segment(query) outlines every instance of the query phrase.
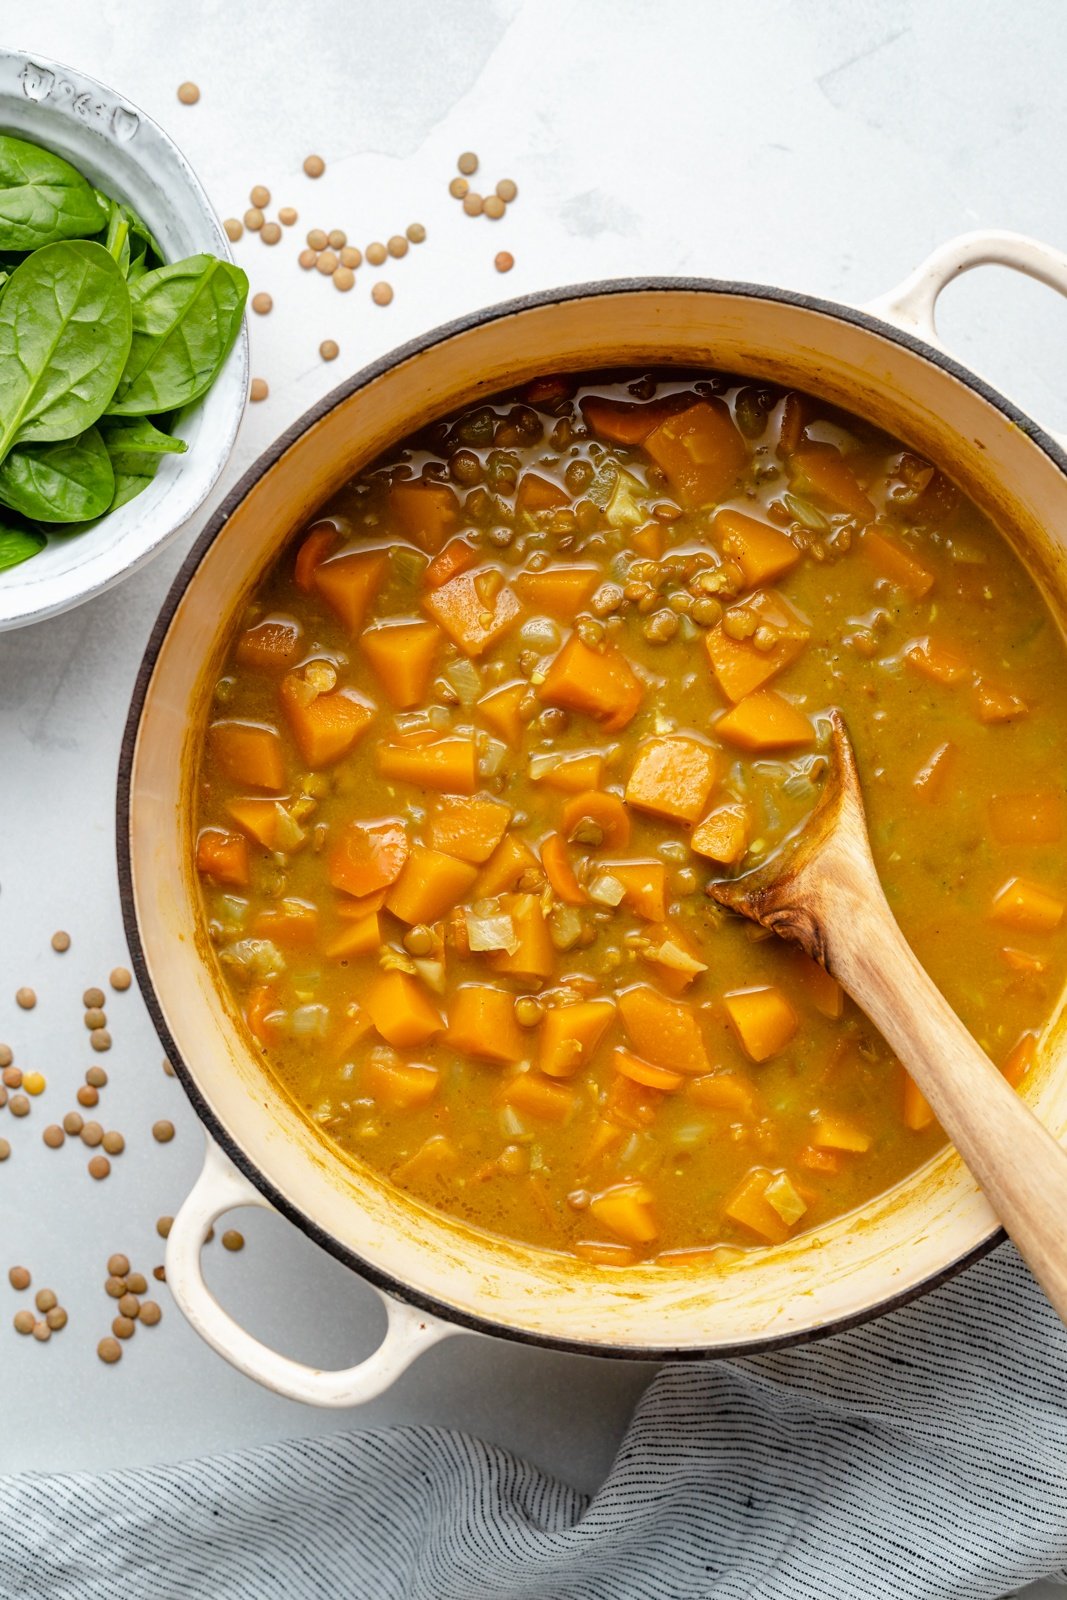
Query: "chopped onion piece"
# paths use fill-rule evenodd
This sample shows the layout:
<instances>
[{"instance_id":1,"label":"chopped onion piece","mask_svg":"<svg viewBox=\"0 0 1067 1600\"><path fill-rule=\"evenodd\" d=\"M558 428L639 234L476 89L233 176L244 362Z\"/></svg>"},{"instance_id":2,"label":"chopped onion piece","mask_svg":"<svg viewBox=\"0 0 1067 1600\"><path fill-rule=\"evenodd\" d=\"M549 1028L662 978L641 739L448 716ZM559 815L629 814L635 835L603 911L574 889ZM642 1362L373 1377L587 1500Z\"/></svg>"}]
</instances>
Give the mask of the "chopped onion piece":
<instances>
[{"instance_id":1,"label":"chopped onion piece","mask_svg":"<svg viewBox=\"0 0 1067 1600\"><path fill-rule=\"evenodd\" d=\"M477 764L479 775L483 777L494 777L500 772L507 755L507 746L501 741L490 739L487 743L484 753L480 754Z\"/></svg>"},{"instance_id":2,"label":"chopped onion piece","mask_svg":"<svg viewBox=\"0 0 1067 1600\"><path fill-rule=\"evenodd\" d=\"M459 657L445 668L444 676L456 692L462 704L468 706L474 703L482 692L482 683L480 674L472 661L466 657Z\"/></svg>"},{"instance_id":3,"label":"chopped onion piece","mask_svg":"<svg viewBox=\"0 0 1067 1600\"><path fill-rule=\"evenodd\" d=\"M672 940L666 940L658 949L649 951L650 959L662 965L685 974L695 975L707 970L707 965L696 960Z\"/></svg>"},{"instance_id":4,"label":"chopped onion piece","mask_svg":"<svg viewBox=\"0 0 1067 1600\"><path fill-rule=\"evenodd\" d=\"M767 1186L764 1192L764 1197L785 1223L791 1227L806 1213L807 1206L789 1178L785 1173L779 1173Z\"/></svg>"},{"instance_id":5,"label":"chopped onion piece","mask_svg":"<svg viewBox=\"0 0 1067 1600\"><path fill-rule=\"evenodd\" d=\"M323 1039L326 1035L329 1022L329 1008L321 1004L310 1004L297 1007L293 1012L291 1018L291 1031L295 1037Z\"/></svg>"},{"instance_id":6,"label":"chopped onion piece","mask_svg":"<svg viewBox=\"0 0 1067 1600\"><path fill-rule=\"evenodd\" d=\"M431 990L438 993L443 993L445 988L445 965L443 960L424 958L415 958L413 964L417 973Z\"/></svg>"},{"instance_id":7,"label":"chopped onion piece","mask_svg":"<svg viewBox=\"0 0 1067 1600\"><path fill-rule=\"evenodd\" d=\"M511 956L519 949L520 941L515 931L513 920L509 914L501 913L484 915L467 908L464 913L469 944L472 951L504 951Z\"/></svg>"},{"instance_id":8,"label":"chopped onion piece","mask_svg":"<svg viewBox=\"0 0 1067 1600\"><path fill-rule=\"evenodd\" d=\"M624 898L625 890L624 885L616 878L609 874L601 874L589 884L588 893L591 899L599 903L616 908Z\"/></svg>"},{"instance_id":9,"label":"chopped onion piece","mask_svg":"<svg viewBox=\"0 0 1067 1600\"><path fill-rule=\"evenodd\" d=\"M528 765L528 772L531 779L537 781L553 770L560 764L562 757L558 752L531 755Z\"/></svg>"},{"instance_id":10,"label":"chopped onion piece","mask_svg":"<svg viewBox=\"0 0 1067 1600\"><path fill-rule=\"evenodd\" d=\"M561 951L569 950L576 945L583 931L584 925L583 920L576 908L561 904L554 907L548 919L550 937L555 948Z\"/></svg>"},{"instance_id":11,"label":"chopped onion piece","mask_svg":"<svg viewBox=\"0 0 1067 1600\"><path fill-rule=\"evenodd\" d=\"M260 981L268 981L277 977L285 970L285 961L280 950L272 941L260 939L244 939L223 947L220 951L220 960L237 969L245 975Z\"/></svg>"}]
</instances>

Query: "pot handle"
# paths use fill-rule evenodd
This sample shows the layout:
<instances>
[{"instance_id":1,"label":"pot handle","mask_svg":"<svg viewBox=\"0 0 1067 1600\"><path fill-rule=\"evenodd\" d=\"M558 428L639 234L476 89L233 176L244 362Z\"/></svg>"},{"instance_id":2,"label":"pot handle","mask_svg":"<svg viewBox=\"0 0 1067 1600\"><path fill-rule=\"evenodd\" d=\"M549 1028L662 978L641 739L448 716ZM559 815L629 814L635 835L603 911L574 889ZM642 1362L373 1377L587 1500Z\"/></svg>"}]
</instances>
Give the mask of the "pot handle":
<instances>
[{"instance_id":1,"label":"pot handle","mask_svg":"<svg viewBox=\"0 0 1067 1600\"><path fill-rule=\"evenodd\" d=\"M365 1403L387 1390L424 1350L462 1330L417 1310L377 1289L389 1322L384 1339L376 1351L354 1367L333 1371L318 1370L278 1353L248 1333L222 1307L205 1284L201 1266L201 1250L208 1231L220 1216L236 1207L253 1205L271 1211L271 1203L237 1170L210 1137L200 1176L172 1223L166 1251L167 1284L182 1313L204 1340L238 1370L285 1397L322 1407L346 1407Z\"/></svg>"},{"instance_id":2,"label":"pot handle","mask_svg":"<svg viewBox=\"0 0 1067 1600\"><path fill-rule=\"evenodd\" d=\"M937 330L935 314L937 301L944 288L961 274L981 265L999 265L1014 269L1043 283L1067 298L1067 254L1021 234L1002 230L980 230L956 236L938 248L896 287L866 304L862 309L943 349ZM1067 446L1066 435L1053 434L1059 443Z\"/></svg>"}]
</instances>

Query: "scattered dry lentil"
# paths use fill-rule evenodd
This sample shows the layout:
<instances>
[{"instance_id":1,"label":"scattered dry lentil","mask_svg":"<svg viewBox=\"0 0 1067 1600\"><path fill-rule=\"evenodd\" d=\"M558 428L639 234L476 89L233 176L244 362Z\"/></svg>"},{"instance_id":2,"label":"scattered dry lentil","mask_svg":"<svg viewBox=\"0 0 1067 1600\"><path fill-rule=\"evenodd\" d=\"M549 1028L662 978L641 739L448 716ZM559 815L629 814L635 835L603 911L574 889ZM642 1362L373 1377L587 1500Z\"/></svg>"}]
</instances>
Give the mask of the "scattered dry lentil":
<instances>
[{"instance_id":1,"label":"scattered dry lentil","mask_svg":"<svg viewBox=\"0 0 1067 1600\"><path fill-rule=\"evenodd\" d=\"M106 1364L114 1364L121 1359L122 1352L121 1347L114 1338L104 1338L98 1343L97 1352L99 1359Z\"/></svg>"},{"instance_id":2,"label":"scattered dry lentil","mask_svg":"<svg viewBox=\"0 0 1067 1600\"><path fill-rule=\"evenodd\" d=\"M108 1082L108 1074L102 1066L92 1066L85 1072L85 1083L96 1089L104 1088Z\"/></svg>"},{"instance_id":3,"label":"scattered dry lentil","mask_svg":"<svg viewBox=\"0 0 1067 1600\"><path fill-rule=\"evenodd\" d=\"M242 223L239 219L231 217L225 220L223 226L228 238L232 242L237 242L243 235L244 231L244 227Z\"/></svg>"},{"instance_id":4,"label":"scattered dry lentil","mask_svg":"<svg viewBox=\"0 0 1067 1600\"><path fill-rule=\"evenodd\" d=\"M24 1309L15 1313L13 1323L15 1330L22 1335L32 1334L35 1322L32 1312Z\"/></svg>"},{"instance_id":5,"label":"scattered dry lentil","mask_svg":"<svg viewBox=\"0 0 1067 1600\"><path fill-rule=\"evenodd\" d=\"M250 231L257 232L263 228L265 219L262 211L252 206L244 212L243 217L244 226Z\"/></svg>"},{"instance_id":6,"label":"scattered dry lentil","mask_svg":"<svg viewBox=\"0 0 1067 1600\"><path fill-rule=\"evenodd\" d=\"M112 1130L107 1130L104 1135L102 1146L105 1152L112 1157L122 1154L125 1148L124 1136L119 1132Z\"/></svg>"},{"instance_id":7,"label":"scattered dry lentil","mask_svg":"<svg viewBox=\"0 0 1067 1600\"><path fill-rule=\"evenodd\" d=\"M261 240L264 244L272 246L278 243L282 236L282 230L279 224L273 220L264 223L260 233Z\"/></svg>"},{"instance_id":8,"label":"scattered dry lentil","mask_svg":"<svg viewBox=\"0 0 1067 1600\"><path fill-rule=\"evenodd\" d=\"M109 1257L107 1263L108 1273L113 1276L125 1278L130 1270L130 1262L128 1256L120 1252L116 1252Z\"/></svg>"},{"instance_id":9,"label":"scattered dry lentil","mask_svg":"<svg viewBox=\"0 0 1067 1600\"><path fill-rule=\"evenodd\" d=\"M387 240L387 250L389 255L397 259L404 257L408 253L409 245L407 238L403 235L394 235Z\"/></svg>"},{"instance_id":10,"label":"scattered dry lentil","mask_svg":"<svg viewBox=\"0 0 1067 1600\"><path fill-rule=\"evenodd\" d=\"M449 192L455 199L462 199L468 194L470 186L465 178L458 177L451 180L449 187Z\"/></svg>"},{"instance_id":11,"label":"scattered dry lentil","mask_svg":"<svg viewBox=\"0 0 1067 1600\"><path fill-rule=\"evenodd\" d=\"M14 1266L9 1269L8 1277L11 1287L18 1291L22 1292L30 1286L32 1280L29 1270L22 1266Z\"/></svg>"},{"instance_id":12,"label":"scattered dry lentil","mask_svg":"<svg viewBox=\"0 0 1067 1600\"><path fill-rule=\"evenodd\" d=\"M168 1238L173 1224L173 1216L162 1216L157 1219L156 1226L157 1234L164 1240Z\"/></svg>"},{"instance_id":13,"label":"scattered dry lentil","mask_svg":"<svg viewBox=\"0 0 1067 1600\"><path fill-rule=\"evenodd\" d=\"M127 1292L127 1285L124 1277L112 1273L105 1281L105 1290L109 1297L118 1300Z\"/></svg>"},{"instance_id":14,"label":"scattered dry lentil","mask_svg":"<svg viewBox=\"0 0 1067 1600\"><path fill-rule=\"evenodd\" d=\"M47 1322L43 1320L35 1321L32 1332L35 1339L39 1342L48 1342L52 1336L52 1331Z\"/></svg>"},{"instance_id":15,"label":"scattered dry lentil","mask_svg":"<svg viewBox=\"0 0 1067 1600\"><path fill-rule=\"evenodd\" d=\"M162 1282L166 1282L166 1273L165 1266L161 1264L156 1266L152 1270L153 1278L157 1281Z\"/></svg>"},{"instance_id":16,"label":"scattered dry lentil","mask_svg":"<svg viewBox=\"0 0 1067 1600\"><path fill-rule=\"evenodd\" d=\"M19 1118L26 1116L30 1110L30 1102L28 1097L20 1092L11 1096L9 1103L9 1109L12 1115Z\"/></svg>"},{"instance_id":17,"label":"scattered dry lentil","mask_svg":"<svg viewBox=\"0 0 1067 1600\"><path fill-rule=\"evenodd\" d=\"M121 1315L114 1318L111 1325L113 1335L120 1340L127 1340L134 1335L136 1324L132 1319Z\"/></svg>"},{"instance_id":18,"label":"scattered dry lentil","mask_svg":"<svg viewBox=\"0 0 1067 1600\"><path fill-rule=\"evenodd\" d=\"M96 1088L87 1084L79 1087L76 1093L76 1098L81 1106L88 1109L95 1107L99 1101L99 1094Z\"/></svg>"},{"instance_id":19,"label":"scattered dry lentil","mask_svg":"<svg viewBox=\"0 0 1067 1600\"><path fill-rule=\"evenodd\" d=\"M67 1311L61 1306L57 1305L48 1312L45 1320L50 1330L54 1332L59 1331L66 1326L69 1319Z\"/></svg>"},{"instance_id":20,"label":"scattered dry lentil","mask_svg":"<svg viewBox=\"0 0 1067 1600\"><path fill-rule=\"evenodd\" d=\"M325 276L332 275L339 264L338 255L332 250L328 248L320 252L316 261L316 269Z\"/></svg>"},{"instance_id":21,"label":"scattered dry lentil","mask_svg":"<svg viewBox=\"0 0 1067 1600\"><path fill-rule=\"evenodd\" d=\"M10 1157L11 1149L9 1142L5 1138L0 1138L0 1162L5 1161Z\"/></svg>"},{"instance_id":22,"label":"scattered dry lentil","mask_svg":"<svg viewBox=\"0 0 1067 1600\"><path fill-rule=\"evenodd\" d=\"M354 270L362 264L363 256L358 247L346 245L340 251L340 259L341 265Z\"/></svg>"},{"instance_id":23,"label":"scattered dry lentil","mask_svg":"<svg viewBox=\"0 0 1067 1600\"><path fill-rule=\"evenodd\" d=\"M152 1133L155 1140L160 1143L168 1143L174 1138L175 1130L174 1124L166 1119L159 1119L152 1125Z\"/></svg>"},{"instance_id":24,"label":"scattered dry lentil","mask_svg":"<svg viewBox=\"0 0 1067 1600\"><path fill-rule=\"evenodd\" d=\"M310 270L315 266L317 259L317 252L311 248L306 248L300 252L298 259L299 265L305 270Z\"/></svg>"},{"instance_id":25,"label":"scattered dry lentil","mask_svg":"<svg viewBox=\"0 0 1067 1600\"><path fill-rule=\"evenodd\" d=\"M93 1007L86 1010L83 1017L84 1024L89 1031L105 1027L107 1020L105 1011L100 1007Z\"/></svg>"},{"instance_id":26,"label":"scattered dry lentil","mask_svg":"<svg viewBox=\"0 0 1067 1600\"><path fill-rule=\"evenodd\" d=\"M36 992L30 987L22 986L16 992L16 1001L19 1007L26 1010L33 1009L37 1002Z\"/></svg>"},{"instance_id":27,"label":"scattered dry lentil","mask_svg":"<svg viewBox=\"0 0 1067 1600\"><path fill-rule=\"evenodd\" d=\"M0 1070L10 1066L13 1060L13 1053L10 1047L6 1044L0 1044Z\"/></svg>"},{"instance_id":28,"label":"scattered dry lentil","mask_svg":"<svg viewBox=\"0 0 1067 1600\"><path fill-rule=\"evenodd\" d=\"M273 306L273 301L271 295L265 292L258 292L251 298L251 306L254 312L260 315L264 315L269 314Z\"/></svg>"},{"instance_id":29,"label":"scattered dry lentil","mask_svg":"<svg viewBox=\"0 0 1067 1600\"><path fill-rule=\"evenodd\" d=\"M304 159L303 170L309 177L316 178L320 177L325 171L325 162L320 156L313 154Z\"/></svg>"},{"instance_id":30,"label":"scattered dry lentil","mask_svg":"<svg viewBox=\"0 0 1067 1600\"><path fill-rule=\"evenodd\" d=\"M179 85L177 96L181 104L189 106L196 104L200 98L200 89L193 81L186 81Z\"/></svg>"},{"instance_id":31,"label":"scattered dry lentil","mask_svg":"<svg viewBox=\"0 0 1067 1600\"><path fill-rule=\"evenodd\" d=\"M463 198L462 207L465 214L472 217L480 215L484 208L484 201L482 196L474 191L469 191Z\"/></svg>"},{"instance_id":32,"label":"scattered dry lentil","mask_svg":"<svg viewBox=\"0 0 1067 1600\"><path fill-rule=\"evenodd\" d=\"M243 1236L238 1230L230 1229L223 1233L221 1241L224 1248L231 1252L238 1252L244 1248L245 1241Z\"/></svg>"},{"instance_id":33,"label":"scattered dry lentil","mask_svg":"<svg viewBox=\"0 0 1067 1600\"><path fill-rule=\"evenodd\" d=\"M111 1172L111 1163L105 1155L97 1155L90 1159L87 1170L93 1179L99 1181L105 1179Z\"/></svg>"},{"instance_id":34,"label":"scattered dry lentil","mask_svg":"<svg viewBox=\"0 0 1067 1600\"><path fill-rule=\"evenodd\" d=\"M278 216L280 222L286 227L292 226L298 221L298 213L295 208L286 206L279 209Z\"/></svg>"},{"instance_id":35,"label":"scattered dry lentil","mask_svg":"<svg viewBox=\"0 0 1067 1600\"><path fill-rule=\"evenodd\" d=\"M104 1130L100 1123L95 1121L84 1122L80 1133L80 1137L84 1145L89 1148L96 1148L101 1144L104 1134Z\"/></svg>"},{"instance_id":36,"label":"scattered dry lentil","mask_svg":"<svg viewBox=\"0 0 1067 1600\"><path fill-rule=\"evenodd\" d=\"M162 1319L162 1310L156 1301L147 1300L141 1303L139 1320L143 1325L156 1326Z\"/></svg>"},{"instance_id":37,"label":"scattered dry lentil","mask_svg":"<svg viewBox=\"0 0 1067 1600\"><path fill-rule=\"evenodd\" d=\"M516 199L518 192L517 186L513 180L505 178L499 181L495 187L495 195L507 205Z\"/></svg>"},{"instance_id":38,"label":"scattered dry lentil","mask_svg":"<svg viewBox=\"0 0 1067 1600\"><path fill-rule=\"evenodd\" d=\"M250 401L254 403L263 401L268 397L269 391L266 381L258 377L252 379L250 387Z\"/></svg>"},{"instance_id":39,"label":"scattered dry lentil","mask_svg":"<svg viewBox=\"0 0 1067 1600\"><path fill-rule=\"evenodd\" d=\"M136 1295L141 1295L147 1290L147 1282L143 1274L139 1273L129 1272L127 1275L127 1287L130 1293Z\"/></svg>"},{"instance_id":40,"label":"scattered dry lentil","mask_svg":"<svg viewBox=\"0 0 1067 1600\"><path fill-rule=\"evenodd\" d=\"M337 358L339 354L339 346L334 340L324 340L319 347L319 351L321 358L325 361L331 361Z\"/></svg>"},{"instance_id":41,"label":"scattered dry lentil","mask_svg":"<svg viewBox=\"0 0 1067 1600\"><path fill-rule=\"evenodd\" d=\"M328 237L325 231L318 228L310 229L306 236L306 244L317 252L326 248L328 241Z\"/></svg>"},{"instance_id":42,"label":"scattered dry lentil","mask_svg":"<svg viewBox=\"0 0 1067 1600\"><path fill-rule=\"evenodd\" d=\"M70 934L63 930L60 930L53 934L51 941L52 949L58 953L64 953L70 948L71 940Z\"/></svg>"},{"instance_id":43,"label":"scattered dry lentil","mask_svg":"<svg viewBox=\"0 0 1067 1600\"><path fill-rule=\"evenodd\" d=\"M83 994L82 999L83 1004L87 1009L102 1008L105 1003L105 996L103 991L96 987L88 988Z\"/></svg>"},{"instance_id":44,"label":"scattered dry lentil","mask_svg":"<svg viewBox=\"0 0 1067 1600\"><path fill-rule=\"evenodd\" d=\"M121 966L113 968L109 976L110 985L115 991L124 992L131 987L133 979L129 970Z\"/></svg>"},{"instance_id":45,"label":"scattered dry lentil","mask_svg":"<svg viewBox=\"0 0 1067 1600\"><path fill-rule=\"evenodd\" d=\"M38 1310L43 1313L47 1312L57 1305L57 1297L51 1289L41 1288L35 1296L35 1303Z\"/></svg>"},{"instance_id":46,"label":"scattered dry lentil","mask_svg":"<svg viewBox=\"0 0 1067 1600\"><path fill-rule=\"evenodd\" d=\"M0 1109L7 1105L8 1098L8 1090L0 1085Z\"/></svg>"},{"instance_id":47,"label":"scattered dry lentil","mask_svg":"<svg viewBox=\"0 0 1067 1600\"><path fill-rule=\"evenodd\" d=\"M123 1316L135 1321L140 1314L140 1302L136 1295L127 1292L119 1299L118 1306L119 1311Z\"/></svg>"},{"instance_id":48,"label":"scattered dry lentil","mask_svg":"<svg viewBox=\"0 0 1067 1600\"><path fill-rule=\"evenodd\" d=\"M73 1137L79 1136L84 1125L84 1120L78 1112L71 1111L64 1116L62 1125L65 1133Z\"/></svg>"},{"instance_id":49,"label":"scattered dry lentil","mask_svg":"<svg viewBox=\"0 0 1067 1600\"><path fill-rule=\"evenodd\" d=\"M62 1127L56 1123L45 1127L42 1137L46 1146L52 1149L59 1149L65 1142L66 1136Z\"/></svg>"},{"instance_id":50,"label":"scattered dry lentil","mask_svg":"<svg viewBox=\"0 0 1067 1600\"><path fill-rule=\"evenodd\" d=\"M380 266L386 261L388 252L385 245L378 241L373 241L366 246L365 254L367 262L374 266Z\"/></svg>"},{"instance_id":51,"label":"scattered dry lentil","mask_svg":"<svg viewBox=\"0 0 1067 1600\"><path fill-rule=\"evenodd\" d=\"M32 1096L39 1096L46 1087L46 1080L43 1074L37 1071L32 1071L24 1075L23 1085L26 1092Z\"/></svg>"},{"instance_id":52,"label":"scattered dry lentil","mask_svg":"<svg viewBox=\"0 0 1067 1600\"><path fill-rule=\"evenodd\" d=\"M21 1069L16 1066L10 1064L4 1068L2 1076L4 1085L9 1089L17 1089L22 1087L23 1075Z\"/></svg>"},{"instance_id":53,"label":"scattered dry lentil","mask_svg":"<svg viewBox=\"0 0 1067 1600\"><path fill-rule=\"evenodd\" d=\"M420 223L417 222L409 224L405 231L408 239L411 243L416 244L424 242L426 238L426 228Z\"/></svg>"},{"instance_id":54,"label":"scattered dry lentil","mask_svg":"<svg viewBox=\"0 0 1067 1600\"><path fill-rule=\"evenodd\" d=\"M332 280L335 288L342 292L347 292L352 289L355 283L355 275L351 268L339 264L332 274Z\"/></svg>"},{"instance_id":55,"label":"scattered dry lentil","mask_svg":"<svg viewBox=\"0 0 1067 1600\"><path fill-rule=\"evenodd\" d=\"M96 1052L105 1052L111 1048L112 1042L110 1034L105 1027L91 1031L89 1044Z\"/></svg>"},{"instance_id":56,"label":"scattered dry lentil","mask_svg":"<svg viewBox=\"0 0 1067 1600\"><path fill-rule=\"evenodd\" d=\"M393 300L393 291L390 285L384 281L380 281L372 287L371 296L374 303L381 306L387 305Z\"/></svg>"},{"instance_id":57,"label":"scattered dry lentil","mask_svg":"<svg viewBox=\"0 0 1067 1600\"><path fill-rule=\"evenodd\" d=\"M347 235L343 229L333 229L328 232L327 238L329 246L335 250L340 250L347 245Z\"/></svg>"},{"instance_id":58,"label":"scattered dry lentil","mask_svg":"<svg viewBox=\"0 0 1067 1600\"><path fill-rule=\"evenodd\" d=\"M505 251L501 251L494 257L494 266L498 272L505 273L511 270L514 265L514 256L509 252Z\"/></svg>"},{"instance_id":59,"label":"scattered dry lentil","mask_svg":"<svg viewBox=\"0 0 1067 1600\"><path fill-rule=\"evenodd\" d=\"M162 1067L165 1075L172 1078L176 1075L173 1066L168 1058L164 1058L162 1062Z\"/></svg>"},{"instance_id":60,"label":"scattered dry lentil","mask_svg":"<svg viewBox=\"0 0 1067 1600\"><path fill-rule=\"evenodd\" d=\"M271 196L269 189L262 185L254 185L250 191L249 198L251 205L260 209L264 209L270 204Z\"/></svg>"},{"instance_id":61,"label":"scattered dry lentil","mask_svg":"<svg viewBox=\"0 0 1067 1600\"><path fill-rule=\"evenodd\" d=\"M477 172L479 163L477 154L471 151L461 153L457 161L457 167L460 173L469 176Z\"/></svg>"}]
</instances>

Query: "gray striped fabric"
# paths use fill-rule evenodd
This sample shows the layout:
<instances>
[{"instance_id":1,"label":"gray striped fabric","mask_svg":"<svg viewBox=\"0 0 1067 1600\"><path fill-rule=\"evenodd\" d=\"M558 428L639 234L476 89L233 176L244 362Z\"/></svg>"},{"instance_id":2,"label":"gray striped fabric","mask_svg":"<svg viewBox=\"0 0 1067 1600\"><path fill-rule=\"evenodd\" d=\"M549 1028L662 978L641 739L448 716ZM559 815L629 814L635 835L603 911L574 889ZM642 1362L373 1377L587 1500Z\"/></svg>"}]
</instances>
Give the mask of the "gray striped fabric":
<instances>
[{"instance_id":1,"label":"gray striped fabric","mask_svg":"<svg viewBox=\"0 0 1067 1600\"><path fill-rule=\"evenodd\" d=\"M488 1444L433 1428L350 1432L146 1471L100 1475L32 1475L0 1481L0 1597L14 1600L462 1600L975 1600L996 1597L1029 1579L1067 1574L1067 1337L1013 1251L1007 1247L925 1300L873 1325L812 1347L741 1363L667 1368L647 1392L605 1486L592 1501Z\"/></svg>"}]
</instances>

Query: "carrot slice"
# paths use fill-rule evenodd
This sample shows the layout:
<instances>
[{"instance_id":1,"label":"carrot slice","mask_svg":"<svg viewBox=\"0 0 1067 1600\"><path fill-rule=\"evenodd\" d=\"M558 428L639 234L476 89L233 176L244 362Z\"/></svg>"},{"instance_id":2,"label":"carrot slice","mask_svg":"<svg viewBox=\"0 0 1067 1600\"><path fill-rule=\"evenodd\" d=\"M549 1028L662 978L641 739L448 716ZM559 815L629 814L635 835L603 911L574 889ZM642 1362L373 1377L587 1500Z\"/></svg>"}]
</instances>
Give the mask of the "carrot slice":
<instances>
[{"instance_id":1,"label":"carrot slice","mask_svg":"<svg viewBox=\"0 0 1067 1600\"><path fill-rule=\"evenodd\" d=\"M404 710L419 705L425 697L442 640L440 630L430 622L399 622L376 627L362 633L361 647L392 703Z\"/></svg>"},{"instance_id":2,"label":"carrot slice","mask_svg":"<svg viewBox=\"0 0 1067 1600\"><path fill-rule=\"evenodd\" d=\"M400 874L408 855L409 843L405 827L398 819L378 822L352 821L340 834L328 858L327 873L330 883L336 888L356 897L369 896L392 885Z\"/></svg>"},{"instance_id":3,"label":"carrot slice","mask_svg":"<svg viewBox=\"0 0 1067 1600\"><path fill-rule=\"evenodd\" d=\"M566 843L560 834L554 832L545 838L540 847L541 862L548 880L559 899L569 905L580 905L588 903L588 896L577 880L568 855Z\"/></svg>"},{"instance_id":4,"label":"carrot slice","mask_svg":"<svg viewBox=\"0 0 1067 1600\"><path fill-rule=\"evenodd\" d=\"M616 795L601 791L587 791L568 800L563 807L561 817L561 831L565 839L582 844L587 848L625 849L629 843L631 826L629 815L624 804Z\"/></svg>"},{"instance_id":5,"label":"carrot slice","mask_svg":"<svg viewBox=\"0 0 1067 1600\"><path fill-rule=\"evenodd\" d=\"M631 721L639 708L644 694L643 685L633 672L625 655L610 643L598 650L587 647L574 632L551 663L537 692L542 703L585 714L602 723L607 731L618 731Z\"/></svg>"},{"instance_id":6,"label":"carrot slice","mask_svg":"<svg viewBox=\"0 0 1067 1600\"><path fill-rule=\"evenodd\" d=\"M635 808L672 821L694 823L704 809L718 772L716 752L695 737L673 734L645 741L641 746L628 779L625 796L626 802Z\"/></svg>"},{"instance_id":7,"label":"carrot slice","mask_svg":"<svg viewBox=\"0 0 1067 1600\"><path fill-rule=\"evenodd\" d=\"M270 985L258 985L250 992L245 1011L245 1020L254 1037L262 1044L268 1047L276 1043L281 1012L275 989Z\"/></svg>"},{"instance_id":8,"label":"carrot slice","mask_svg":"<svg viewBox=\"0 0 1067 1600\"><path fill-rule=\"evenodd\" d=\"M331 523L318 523L311 529L301 545L296 558L294 570L294 582L303 593L311 593L314 587L314 575L319 565L336 549L341 539L340 531Z\"/></svg>"},{"instance_id":9,"label":"carrot slice","mask_svg":"<svg viewBox=\"0 0 1067 1600\"><path fill-rule=\"evenodd\" d=\"M210 876L218 883L238 887L246 887L249 881L249 869L247 841L242 835L213 828L201 829L197 839L196 860L197 871L204 876Z\"/></svg>"},{"instance_id":10,"label":"carrot slice","mask_svg":"<svg viewBox=\"0 0 1067 1600\"><path fill-rule=\"evenodd\" d=\"M383 550L351 552L330 557L315 568L313 578L314 589L331 608L353 637L360 632L367 612L377 595L388 567L388 555Z\"/></svg>"},{"instance_id":11,"label":"carrot slice","mask_svg":"<svg viewBox=\"0 0 1067 1600\"><path fill-rule=\"evenodd\" d=\"M669 1092L677 1090L685 1081L682 1074L643 1060L621 1047L616 1047L612 1054L611 1063L616 1072L643 1086Z\"/></svg>"},{"instance_id":12,"label":"carrot slice","mask_svg":"<svg viewBox=\"0 0 1067 1600\"><path fill-rule=\"evenodd\" d=\"M208 728L208 741L212 754L229 777L236 782L258 788L280 791L286 787L284 753L281 739L274 727L240 721L219 721Z\"/></svg>"}]
</instances>

